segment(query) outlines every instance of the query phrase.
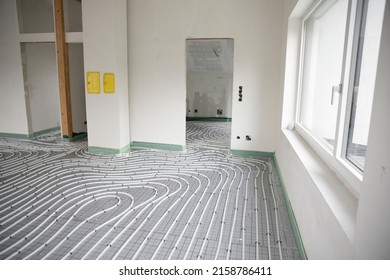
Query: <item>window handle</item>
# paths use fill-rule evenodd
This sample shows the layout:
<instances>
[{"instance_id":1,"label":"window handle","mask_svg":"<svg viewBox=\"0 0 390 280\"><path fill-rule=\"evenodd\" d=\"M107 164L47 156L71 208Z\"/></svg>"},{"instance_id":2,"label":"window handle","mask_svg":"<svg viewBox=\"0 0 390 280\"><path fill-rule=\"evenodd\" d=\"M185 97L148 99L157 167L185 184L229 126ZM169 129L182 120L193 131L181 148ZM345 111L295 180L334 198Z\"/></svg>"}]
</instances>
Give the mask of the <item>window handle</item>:
<instances>
[{"instance_id":1,"label":"window handle","mask_svg":"<svg viewBox=\"0 0 390 280\"><path fill-rule=\"evenodd\" d=\"M334 93L336 92L340 94L342 94L343 84L340 83L338 86L334 86L332 87L331 100L331 105L335 104L334 103Z\"/></svg>"}]
</instances>

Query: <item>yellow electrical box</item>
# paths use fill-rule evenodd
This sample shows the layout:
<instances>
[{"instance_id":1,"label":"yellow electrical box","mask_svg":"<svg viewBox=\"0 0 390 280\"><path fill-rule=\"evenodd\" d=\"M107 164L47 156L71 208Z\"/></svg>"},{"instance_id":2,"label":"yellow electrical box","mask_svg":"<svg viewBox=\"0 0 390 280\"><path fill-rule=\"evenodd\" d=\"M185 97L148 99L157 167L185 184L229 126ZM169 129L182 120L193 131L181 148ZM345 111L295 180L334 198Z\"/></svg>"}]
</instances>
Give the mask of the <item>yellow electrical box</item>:
<instances>
[{"instance_id":1,"label":"yellow electrical box","mask_svg":"<svg viewBox=\"0 0 390 280\"><path fill-rule=\"evenodd\" d=\"M107 93L114 93L115 91L115 77L113 73L105 73L103 77L104 92Z\"/></svg>"},{"instance_id":2,"label":"yellow electrical box","mask_svg":"<svg viewBox=\"0 0 390 280\"><path fill-rule=\"evenodd\" d=\"M98 72L87 72L87 91L88 93L99 94L100 92L100 73Z\"/></svg>"}]
</instances>

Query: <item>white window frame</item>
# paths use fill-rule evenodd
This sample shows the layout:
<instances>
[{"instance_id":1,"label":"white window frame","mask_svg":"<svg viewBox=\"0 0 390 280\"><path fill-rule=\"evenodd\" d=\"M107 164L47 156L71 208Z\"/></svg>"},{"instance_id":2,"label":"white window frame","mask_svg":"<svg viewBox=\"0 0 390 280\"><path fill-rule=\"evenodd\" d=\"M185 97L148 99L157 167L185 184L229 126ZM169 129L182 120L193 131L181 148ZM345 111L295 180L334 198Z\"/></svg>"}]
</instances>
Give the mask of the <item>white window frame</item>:
<instances>
[{"instance_id":1,"label":"white window frame","mask_svg":"<svg viewBox=\"0 0 390 280\"><path fill-rule=\"evenodd\" d=\"M352 107L353 88L353 82L356 68L357 46L357 42L359 38L360 23L363 5L363 1L355 0L348 0L348 6L346 32L346 36L344 44L344 51L341 82L343 85L343 93L339 95L337 123L334 148L331 150L325 141L316 137L306 128L301 124L299 118L300 114L301 92L303 77L303 67L305 51L305 22L326 0L319 0L314 3L302 19L300 57L298 85L295 120L295 129L313 149L337 175L344 184L355 196L359 196L363 178L363 171L358 168L346 158L346 154L349 125Z\"/></svg>"}]
</instances>

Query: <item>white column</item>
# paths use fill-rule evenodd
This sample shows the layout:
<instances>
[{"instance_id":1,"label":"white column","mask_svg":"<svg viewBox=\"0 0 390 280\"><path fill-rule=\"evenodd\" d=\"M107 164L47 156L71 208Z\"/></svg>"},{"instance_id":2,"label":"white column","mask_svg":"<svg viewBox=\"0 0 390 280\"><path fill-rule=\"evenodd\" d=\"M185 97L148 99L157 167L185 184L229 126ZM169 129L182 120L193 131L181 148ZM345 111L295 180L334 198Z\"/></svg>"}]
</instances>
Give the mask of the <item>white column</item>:
<instances>
[{"instance_id":1,"label":"white column","mask_svg":"<svg viewBox=\"0 0 390 280\"><path fill-rule=\"evenodd\" d=\"M86 99L88 130L88 142L89 150L93 152L114 153L118 153L126 151L129 147L129 118L128 85L127 46L127 0L82 0L84 56L84 63L85 79L88 72L100 72L100 94L89 94L86 82ZM104 93L103 82L103 77L104 73L114 73L115 77L115 93Z\"/></svg>"}]
</instances>

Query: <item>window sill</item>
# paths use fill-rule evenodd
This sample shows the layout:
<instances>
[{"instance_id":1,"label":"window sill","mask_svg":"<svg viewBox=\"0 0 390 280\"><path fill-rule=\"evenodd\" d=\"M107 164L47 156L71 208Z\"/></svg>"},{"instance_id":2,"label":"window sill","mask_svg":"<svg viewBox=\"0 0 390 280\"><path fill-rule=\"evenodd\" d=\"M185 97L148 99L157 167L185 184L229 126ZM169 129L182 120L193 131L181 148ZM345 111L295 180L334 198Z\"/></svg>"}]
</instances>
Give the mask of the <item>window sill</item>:
<instances>
[{"instance_id":1,"label":"window sill","mask_svg":"<svg viewBox=\"0 0 390 280\"><path fill-rule=\"evenodd\" d=\"M342 182L337 176L313 150L297 132L284 129L282 131L308 173L326 203L339 223L349 240L352 242L354 238L355 231L358 200L354 195Z\"/></svg>"}]
</instances>

